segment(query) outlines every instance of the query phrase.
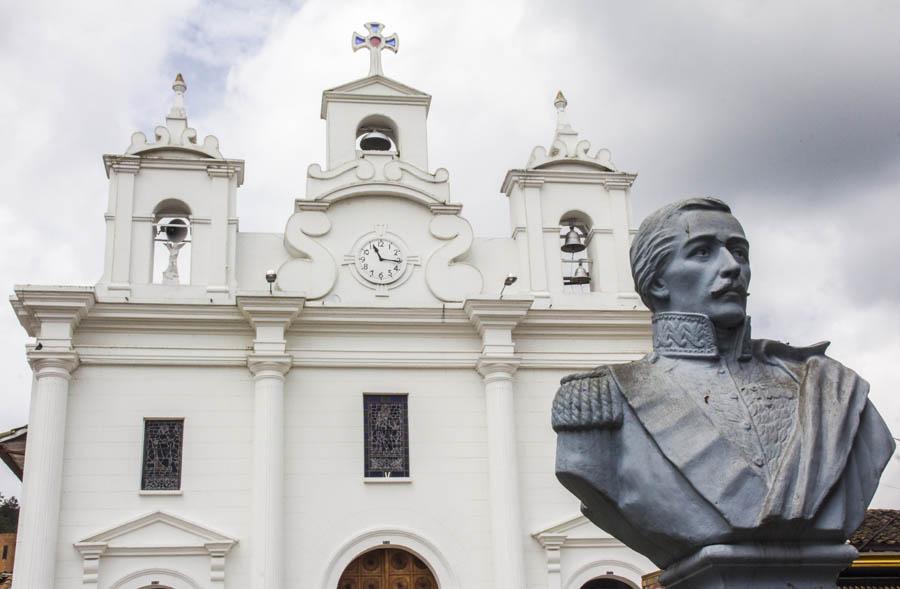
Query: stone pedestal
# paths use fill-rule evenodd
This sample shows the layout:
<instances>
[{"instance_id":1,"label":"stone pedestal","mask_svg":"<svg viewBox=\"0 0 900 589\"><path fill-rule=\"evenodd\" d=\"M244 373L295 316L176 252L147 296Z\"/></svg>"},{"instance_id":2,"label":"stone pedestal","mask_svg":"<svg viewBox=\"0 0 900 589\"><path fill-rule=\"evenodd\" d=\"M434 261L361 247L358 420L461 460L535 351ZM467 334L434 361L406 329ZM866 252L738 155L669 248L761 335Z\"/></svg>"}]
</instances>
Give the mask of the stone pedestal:
<instances>
[{"instance_id":1,"label":"stone pedestal","mask_svg":"<svg viewBox=\"0 0 900 589\"><path fill-rule=\"evenodd\" d=\"M712 545L705 547L694 554L668 567L659 580L666 589L835 589L837 575L854 560L858 553L853 546L845 544L768 544L762 545L758 544Z\"/></svg>"}]
</instances>

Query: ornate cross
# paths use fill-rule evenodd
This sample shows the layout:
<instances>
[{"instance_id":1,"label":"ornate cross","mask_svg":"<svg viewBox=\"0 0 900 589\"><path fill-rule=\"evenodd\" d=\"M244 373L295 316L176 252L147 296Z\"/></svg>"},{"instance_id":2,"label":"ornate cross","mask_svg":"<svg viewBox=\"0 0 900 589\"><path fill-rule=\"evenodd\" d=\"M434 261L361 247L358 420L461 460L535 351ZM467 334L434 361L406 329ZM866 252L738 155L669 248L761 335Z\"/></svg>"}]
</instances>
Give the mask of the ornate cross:
<instances>
[{"instance_id":1,"label":"ornate cross","mask_svg":"<svg viewBox=\"0 0 900 589\"><path fill-rule=\"evenodd\" d=\"M399 39L397 33L386 37L383 34L384 24L376 22L370 22L365 24L366 29L370 32L366 37L357 33L353 33L351 45L354 52L362 48L367 48L370 52L370 67L369 76L378 75L384 75L381 63L381 54L382 50L387 49L397 53L399 46Z\"/></svg>"}]
</instances>

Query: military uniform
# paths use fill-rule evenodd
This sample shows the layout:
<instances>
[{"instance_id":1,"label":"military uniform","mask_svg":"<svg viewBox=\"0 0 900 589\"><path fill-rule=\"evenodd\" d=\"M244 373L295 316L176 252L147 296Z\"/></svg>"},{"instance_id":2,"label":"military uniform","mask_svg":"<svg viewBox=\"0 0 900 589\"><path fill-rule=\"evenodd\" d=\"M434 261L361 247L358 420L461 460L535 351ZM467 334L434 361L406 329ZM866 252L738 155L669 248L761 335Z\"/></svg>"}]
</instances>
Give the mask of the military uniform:
<instances>
[{"instance_id":1,"label":"military uniform","mask_svg":"<svg viewBox=\"0 0 900 589\"><path fill-rule=\"evenodd\" d=\"M849 369L824 355L827 343L799 349L775 341L751 340L748 318L733 354L720 357L713 324L705 315L660 312L654 316L654 351L643 359L627 364L600 367L592 372L565 377L553 403L552 426L558 432L557 477L582 501L584 514L662 568L706 545L749 542L763 536L787 542L841 542L858 527L894 446L885 423L867 398L868 384Z\"/></svg>"}]
</instances>

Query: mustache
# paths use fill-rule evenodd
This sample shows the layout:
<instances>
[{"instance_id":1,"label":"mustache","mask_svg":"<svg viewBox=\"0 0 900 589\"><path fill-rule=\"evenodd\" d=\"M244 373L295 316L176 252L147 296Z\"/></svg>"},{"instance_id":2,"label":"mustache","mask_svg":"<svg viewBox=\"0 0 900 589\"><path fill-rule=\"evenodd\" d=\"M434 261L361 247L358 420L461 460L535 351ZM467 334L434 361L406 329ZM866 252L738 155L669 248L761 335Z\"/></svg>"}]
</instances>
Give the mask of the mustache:
<instances>
[{"instance_id":1,"label":"mustache","mask_svg":"<svg viewBox=\"0 0 900 589\"><path fill-rule=\"evenodd\" d=\"M717 281L713 286L710 292L713 298L718 298L728 293L734 292L744 297L749 296L748 285L742 280L738 280L734 281L730 280L725 280L723 281Z\"/></svg>"}]
</instances>

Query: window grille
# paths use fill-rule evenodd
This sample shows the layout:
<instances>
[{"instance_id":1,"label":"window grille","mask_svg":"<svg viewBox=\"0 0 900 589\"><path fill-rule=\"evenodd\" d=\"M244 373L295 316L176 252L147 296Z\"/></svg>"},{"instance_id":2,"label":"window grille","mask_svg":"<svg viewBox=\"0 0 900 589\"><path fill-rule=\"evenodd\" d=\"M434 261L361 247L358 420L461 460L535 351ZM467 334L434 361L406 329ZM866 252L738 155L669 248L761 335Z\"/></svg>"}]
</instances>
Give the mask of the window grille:
<instances>
[{"instance_id":1,"label":"window grille","mask_svg":"<svg viewBox=\"0 0 900 589\"><path fill-rule=\"evenodd\" d=\"M364 399L365 470L364 477L410 477L409 460L409 443L407 395L365 394Z\"/></svg>"},{"instance_id":2,"label":"window grille","mask_svg":"<svg viewBox=\"0 0 900 589\"><path fill-rule=\"evenodd\" d=\"M141 489L153 491L160 490L179 490L181 486L182 454L183 446L183 419L146 419L145 423Z\"/></svg>"}]
</instances>

